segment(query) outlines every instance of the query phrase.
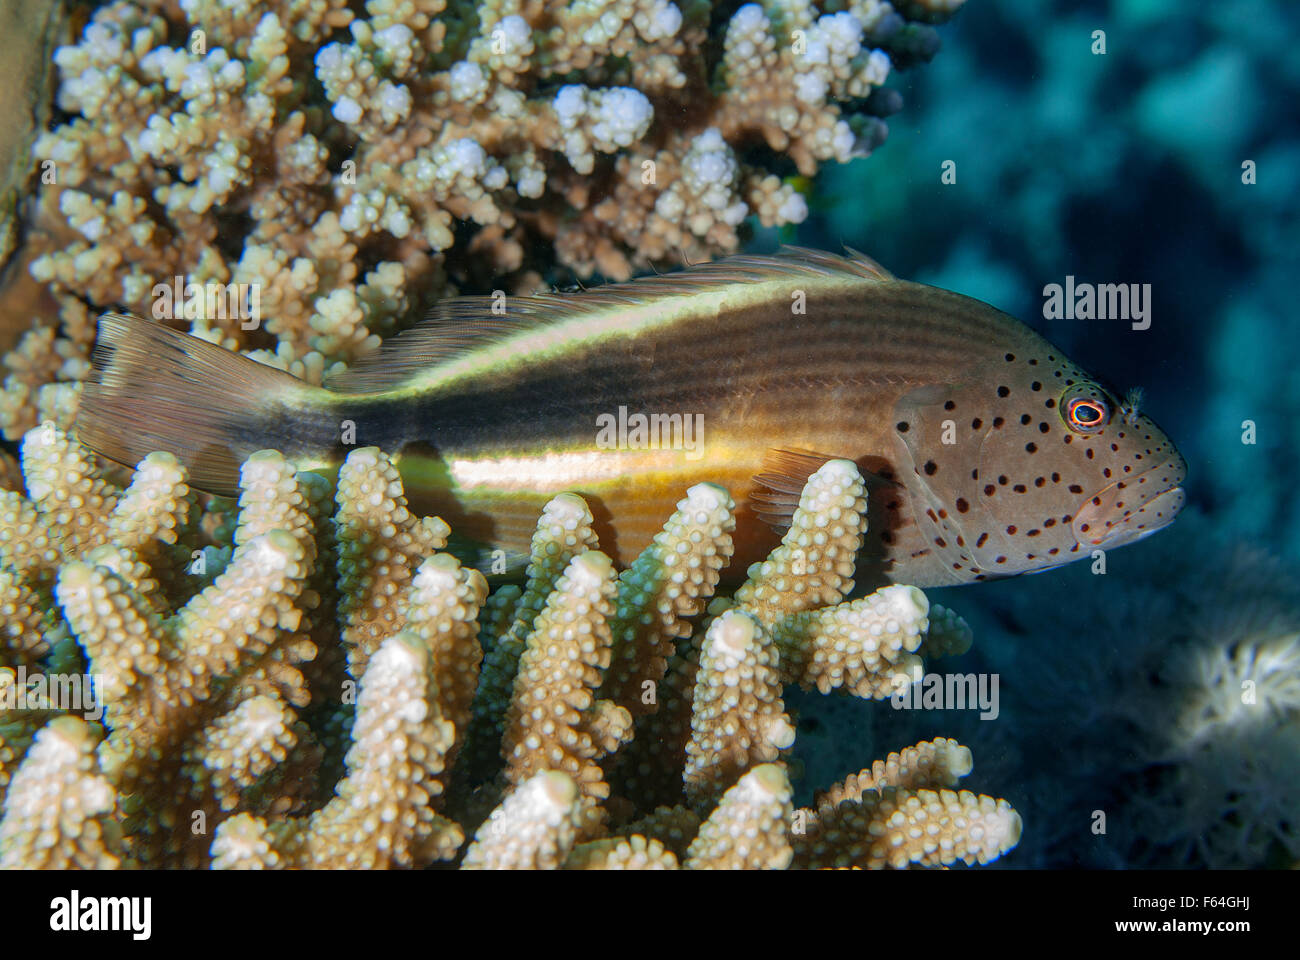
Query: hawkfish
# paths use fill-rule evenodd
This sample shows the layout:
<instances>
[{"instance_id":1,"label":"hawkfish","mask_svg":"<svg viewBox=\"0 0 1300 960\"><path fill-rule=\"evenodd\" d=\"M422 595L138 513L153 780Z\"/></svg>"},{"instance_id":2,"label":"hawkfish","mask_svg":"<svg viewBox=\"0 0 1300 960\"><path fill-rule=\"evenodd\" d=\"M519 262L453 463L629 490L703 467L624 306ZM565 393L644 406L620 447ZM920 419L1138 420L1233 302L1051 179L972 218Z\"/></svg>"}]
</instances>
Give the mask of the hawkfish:
<instances>
[{"instance_id":1,"label":"hawkfish","mask_svg":"<svg viewBox=\"0 0 1300 960\"><path fill-rule=\"evenodd\" d=\"M786 248L776 256L742 256L578 293L499 298L457 297L321 386L159 324L116 314L104 315L75 425L81 440L99 454L129 466L156 449L176 455L198 490L235 496L242 460L264 447L279 450L301 470L330 474L356 447L377 446L392 456L414 512L441 516L462 539L456 546L488 573L488 558L525 559L540 508L561 491L582 495L592 512L602 548L624 566L647 546L689 486L708 480L729 489L737 504L733 572L765 556L787 530L806 479L829 459L852 459L867 480L868 528L858 567L859 582L953 585L1043 570L1142 538L1171 523L1183 505L1186 464L1173 443L1137 405L1118 397L1027 326L981 301L897 278L866 256Z\"/></svg>"}]
</instances>

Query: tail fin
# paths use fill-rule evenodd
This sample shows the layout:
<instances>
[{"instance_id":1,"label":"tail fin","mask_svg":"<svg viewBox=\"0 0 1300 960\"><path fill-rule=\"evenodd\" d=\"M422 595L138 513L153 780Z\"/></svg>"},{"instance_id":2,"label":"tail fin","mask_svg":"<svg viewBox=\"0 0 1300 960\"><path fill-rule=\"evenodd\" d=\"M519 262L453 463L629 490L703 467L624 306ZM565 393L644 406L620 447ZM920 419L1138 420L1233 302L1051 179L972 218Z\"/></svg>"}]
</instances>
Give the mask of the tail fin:
<instances>
[{"instance_id":1,"label":"tail fin","mask_svg":"<svg viewBox=\"0 0 1300 960\"><path fill-rule=\"evenodd\" d=\"M278 430L268 428L286 402L310 388L293 376L223 348L148 320L108 313L100 318L91 374L83 388L75 425L80 441L100 455L132 467L153 450L171 452L186 467L192 487L228 496L237 495L240 466L248 455L265 446L281 446Z\"/></svg>"}]
</instances>

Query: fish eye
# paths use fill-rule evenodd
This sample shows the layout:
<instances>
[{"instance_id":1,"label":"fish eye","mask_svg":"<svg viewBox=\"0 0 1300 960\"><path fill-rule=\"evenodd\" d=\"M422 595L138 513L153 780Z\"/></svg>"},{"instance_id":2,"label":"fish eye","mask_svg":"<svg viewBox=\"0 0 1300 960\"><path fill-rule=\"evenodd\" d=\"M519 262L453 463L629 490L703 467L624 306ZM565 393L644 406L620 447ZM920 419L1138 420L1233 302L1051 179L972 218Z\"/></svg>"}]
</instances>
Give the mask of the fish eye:
<instances>
[{"instance_id":1,"label":"fish eye","mask_svg":"<svg viewBox=\"0 0 1300 960\"><path fill-rule=\"evenodd\" d=\"M1075 432L1089 434L1099 432L1110 420L1110 411L1108 405L1100 398L1089 396L1079 396L1067 401L1063 409L1063 416L1068 426Z\"/></svg>"}]
</instances>

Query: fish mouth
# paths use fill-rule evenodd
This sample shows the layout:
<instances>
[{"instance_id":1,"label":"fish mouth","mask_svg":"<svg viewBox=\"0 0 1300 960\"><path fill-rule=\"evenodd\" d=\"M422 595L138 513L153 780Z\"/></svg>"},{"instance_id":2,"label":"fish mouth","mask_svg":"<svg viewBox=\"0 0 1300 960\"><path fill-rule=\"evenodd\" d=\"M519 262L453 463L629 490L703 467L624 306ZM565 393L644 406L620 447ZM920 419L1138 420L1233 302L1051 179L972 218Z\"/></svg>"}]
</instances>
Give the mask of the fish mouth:
<instances>
[{"instance_id":1,"label":"fish mouth","mask_svg":"<svg viewBox=\"0 0 1300 960\"><path fill-rule=\"evenodd\" d=\"M1083 502L1072 521L1073 532L1079 544L1105 548L1117 547L1143 539L1173 522L1185 502L1185 493L1181 484L1186 475L1186 465L1180 456L1174 456L1141 473L1112 483Z\"/></svg>"}]
</instances>

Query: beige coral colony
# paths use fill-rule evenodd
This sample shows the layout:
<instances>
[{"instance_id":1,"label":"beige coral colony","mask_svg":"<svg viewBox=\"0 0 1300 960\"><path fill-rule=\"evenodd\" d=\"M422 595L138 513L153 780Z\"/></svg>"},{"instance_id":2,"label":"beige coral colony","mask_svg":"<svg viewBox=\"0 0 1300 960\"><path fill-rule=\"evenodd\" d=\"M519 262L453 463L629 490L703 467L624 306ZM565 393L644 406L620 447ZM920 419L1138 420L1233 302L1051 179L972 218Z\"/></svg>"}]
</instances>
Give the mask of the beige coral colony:
<instances>
[{"instance_id":1,"label":"beige coral colony","mask_svg":"<svg viewBox=\"0 0 1300 960\"><path fill-rule=\"evenodd\" d=\"M56 120L29 137L38 170L23 268L52 316L20 336L6 358L0 422L19 454L0 463L0 694L34 696L33 678L94 677L96 710L62 709L54 696L0 714L0 866L8 868L877 868L989 863L1016 845L1022 822L1006 801L960 789L972 752L942 737L899 749L796 808L789 755L798 731L782 700L787 685L885 700L895 676L970 647L967 624L908 585L853 598L855 557L867 525L864 480L852 461L829 460L809 478L782 544L721 593L738 510L728 489L706 482L687 488L649 546L621 571L600 548L590 505L574 493L554 497L538 517L525 574L496 586L446 552L449 524L412 513L390 453L359 441L334 479L300 471L273 449L243 462L238 501L192 491L176 458L156 451L129 471L95 458L71 427L101 311L113 307L148 316L157 282L256 284L265 323L186 315L187 331L318 383L445 296L498 275L514 290L537 289L545 269L623 279L668 258L705 259L736 250L745 217L769 226L800 222L808 208L792 183L743 160L736 144L757 139L810 177L822 163L870 152L884 125L839 106L868 98L900 56L914 57L957 3L781 0L741 6L720 24L695 0L485 1L467 12L443 0L116 0L74 20L32 26L28 41L51 68ZM778 38L799 28L816 55L799 61Z\"/></svg>"}]
</instances>

